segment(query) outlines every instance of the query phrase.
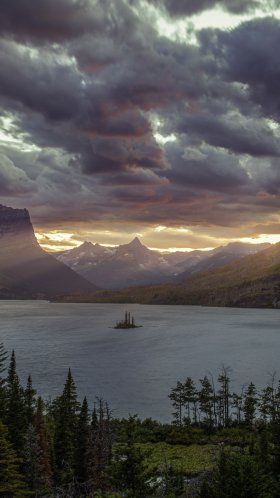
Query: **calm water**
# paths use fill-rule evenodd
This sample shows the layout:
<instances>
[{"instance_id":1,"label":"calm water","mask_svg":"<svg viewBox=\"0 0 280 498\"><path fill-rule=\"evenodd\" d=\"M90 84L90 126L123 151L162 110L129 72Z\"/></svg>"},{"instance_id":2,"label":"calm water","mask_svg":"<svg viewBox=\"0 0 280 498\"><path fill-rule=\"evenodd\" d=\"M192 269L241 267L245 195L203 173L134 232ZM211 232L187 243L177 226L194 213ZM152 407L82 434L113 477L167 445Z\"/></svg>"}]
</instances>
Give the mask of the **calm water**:
<instances>
[{"instance_id":1,"label":"calm water","mask_svg":"<svg viewBox=\"0 0 280 498\"><path fill-rule=\"evenodd\" d=\"M81 397L87 394L90 403L97 396L105 398L118 416L137 413L141 418L150 416L162 420L170 420L171 407L167 395L178 379L191 376L196 380L210 371L215 375L222 363L232 368L232 384L235 389L252 379L259 386L263 386L269 378L269 372L278 371L280 377L280 310L266 310L219 308L160 306L93 304L54 304L41 301L0 301L0 339L8 350L16 348L18 371L24 384L28 375L32 374L33 382L39 393L46 398L60 393L70 365ZM126 308L134 314L136 322L144 326L134 330L116 330L111 328L124 314Z\"/></svg>"}]
</instances>

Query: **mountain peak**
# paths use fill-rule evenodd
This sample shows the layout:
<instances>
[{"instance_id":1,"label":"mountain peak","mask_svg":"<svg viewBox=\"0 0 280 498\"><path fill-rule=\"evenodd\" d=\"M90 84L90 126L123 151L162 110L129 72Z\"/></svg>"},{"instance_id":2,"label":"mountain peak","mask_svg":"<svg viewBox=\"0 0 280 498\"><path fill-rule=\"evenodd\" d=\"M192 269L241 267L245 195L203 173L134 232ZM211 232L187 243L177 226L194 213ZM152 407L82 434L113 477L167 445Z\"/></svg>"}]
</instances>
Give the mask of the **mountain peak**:
<instances>
[{"instance_id":1,"label":"mountain peak","mask_svg":"<svg viewBox=\"0 0 280 498\"><path fill-rule=\"evenodd\" d=\"M138 237L136 237L128 244L127 244L128 246L139 247L144 247L142 243L141 242Z\"/></svg>"},{"instance_id":2,"label":"mountain peak","mask_svg":"<svg viewBox=\"0 0 280 498\"><path fill-rule=\"evenodd\" d=\"M31 222L29 213L27 209L16 209L2 205L0 205L0 237L1 239L9 237L17 237L20 241L20 243L26 241L31 242L36 245L38 244L36 240Z\"/></svg>"},{"instance_id":3,"label":"mountain peak","mask_svg":"<svg viewBox=\"0 0 280 498\"><path fill-rule=\"evenodd\" d=\"M89 249L93 247L94 246L92 242L88 241L86 241L82 243L79 247L79 249Z\"/></svg>"},{"instance_id":4,"label":"mountain peak","mask_svg":"<svg viewBox=\"0 0 280 498\"><path fill-rule=\"evenodd\" d=\"M53 256L46 253L39 245L35 237L33 227L28 210L24 209L15 209L0 205L0 274L9 280L12 291L17 295L17 289L22 289L26 295L39 296L86 292L95 288L90 283L58 261Z\"/></svg>"},{"instance_id":5,"label":"mountain peak","mask_svg":"<svg viewBox=\"0 0 280 498\"><path fill-rule=\"evenodd\" d=\"M135 237L131 242L118 246L117 251L118 254L126 253L126 252L134 254L134 256L140 257L140 258L144 256L142 255L148 256L147 255L150 251L146 246L142 244L138 237Z\"/></svg>"}]
</instances>

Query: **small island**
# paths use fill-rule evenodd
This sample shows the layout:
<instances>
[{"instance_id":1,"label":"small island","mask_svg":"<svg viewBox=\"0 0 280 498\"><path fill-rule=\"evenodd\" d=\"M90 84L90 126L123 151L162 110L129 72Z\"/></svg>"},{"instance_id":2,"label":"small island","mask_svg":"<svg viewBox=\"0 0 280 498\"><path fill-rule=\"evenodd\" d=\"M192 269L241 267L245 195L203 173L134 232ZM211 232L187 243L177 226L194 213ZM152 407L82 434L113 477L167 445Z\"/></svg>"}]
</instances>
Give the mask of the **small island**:
<instances>
[{"instance_id":1,"label":"small island","mask_svg":"<svg viewBox=\"0 0 280 498\"><path fill-rule=\"evenodd\" d=\"M127 329L136 328L140 328L141 326L135 324L135 321L133 316L131 316L130 312L125 311L125 318L119 322L117 322L114 328L117 329Z\"/></svg>"}]
</instances>

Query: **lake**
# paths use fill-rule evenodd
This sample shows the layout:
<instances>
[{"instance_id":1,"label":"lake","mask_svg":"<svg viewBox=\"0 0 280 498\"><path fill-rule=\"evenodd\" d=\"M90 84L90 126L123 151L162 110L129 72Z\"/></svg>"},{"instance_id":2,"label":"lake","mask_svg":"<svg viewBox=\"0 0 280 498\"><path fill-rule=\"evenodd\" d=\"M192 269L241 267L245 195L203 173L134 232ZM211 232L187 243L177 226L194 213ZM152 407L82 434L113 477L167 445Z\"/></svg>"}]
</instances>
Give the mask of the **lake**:
<instances>
[{"instance_id":1,"label":"lake","mask_svg":"<svg viewBox=\"0 0 280 498\"><path fill-rule=\"evenodd\" d=\"M172 408L168 399L168 394L177 381L190 376L196 381L210 371L216 376L222 364L231 367L232 388L237 389L252 380L261 388L268 382L270 373L278 371L280 378L280 310L221 308L212 308L192 306L159 306L104 304L71 304L49 303L45 301L0 301L0 340L10 353L13 347L16 351L18 372L24 385L28 374L32 375L34 387L45 398L53 397L61 393L68 370L70 366L77 386L80 399L86 394L91 405L97 395L106 399L117 417L136 413L141 417L151 417L164 421L170 420ZM118 320L122 319L126 309L135 316L135 320L142 328L126 330L116 330L112 328Z\"/></svg>"}]
</instances>

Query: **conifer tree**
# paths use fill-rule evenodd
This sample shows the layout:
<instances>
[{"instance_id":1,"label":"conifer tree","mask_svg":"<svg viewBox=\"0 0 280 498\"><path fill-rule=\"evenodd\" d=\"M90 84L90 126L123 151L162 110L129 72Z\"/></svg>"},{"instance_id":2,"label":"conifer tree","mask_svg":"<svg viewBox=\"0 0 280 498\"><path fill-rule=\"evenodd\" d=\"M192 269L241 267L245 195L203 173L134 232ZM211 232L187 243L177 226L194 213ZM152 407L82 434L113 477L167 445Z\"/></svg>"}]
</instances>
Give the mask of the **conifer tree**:
<instances>
[{"instance_id":1,"label":"conifer tree","mask_svg":"<svg viewBox=\"0 0 280 498\"><path fill-rule=\"evenodd\" d=\"M0 346L0 385L4 380L2 377L3 374L6 370L6 361L8 357L8 355L4 347L4 345L1 341Z\"/></svg>"},{"instance_id":2,"label":"conifer tree","mask_svg":"<svg viewBox=\"0 0 280 498\"><path fill-rule=\"evenodd\" d=\"M43 401L41 397L39 397L37 402L37 406L36 410L34 423L36 443L36 455L35 478L34 487L36 491L45 492L49 492L52 487L52 476L51 459L47 431L44 418L44 405Z\"/></svg>"},{"instance_id":3,"label":"conifer tree","mask_svg":"<svg viewBox=\"0 0 280 498\"><path fill-rule=\"evenodd\" d=\"M4 498L20 498L30 496L32 495L28 490L23 477L20 473L19 469L20 461L7 437L7 430L0 420L0 496Z\"/></svg>"},{"instance_id":4,"label":"conifer tree","mask_svg":"<svg viewBox=\"0 0 280 498\"><path fill-rule=\"evenodd\" d=\"M264 421L266 422L270 421L274 421L276 416L275 395L274 389L272 385L267 385L262 391L260 395L259 406L259 410L261 414Z\"/></svg>"},{"instance_id":5,"label":"conifer tree","mask_svg":"<svg viewBox=\"0 0 280 498\"><path fill-rule=\"evenodd\" d=\"M63 392L57 401L57 411L55 423L54 448L55 456L55 471L57 483L63 485L67 485L73 481L75 474L75 464L76 442L79 404L77 398L76 387L70 369L69 369Z\"/></svg>"},{"instance_id":6,"label":"conifer tree","mask_svg":"<svg viewBox=\"0 0 280 498\"><path fill-rule=\"evenodd\" d=\"M149 481L151 477L148 471L146 462L145 462L148 455L139 449L134 443L135 421L135 417L130 417L126 423L126 439L125 443L118 446L114 456L114 460L110 468L110 475L114 486L121 494L127 498L146 498L154 495L154 489Z\"/></svg>"},{"instance_id":7,"label":"conifer tree","mask_svg":"<svg viewBox=\"0 0 280 498\"><path fill-rule=\"evenodd\" d=\"M0 419L3 419L4 415L5 407L5 400L6 396L5 387L6 381L5 377L6 365L6 361L8 357L8 355L4 347L3 343L0 343Z\"/></svg>"},{"instance_id":8,"label":"conifer tree","mask_svg":"<svg viewBox=\"0 0 280 498\"><path fill-rule=\"evenodd\" d=\"M88 483L90 491L94 493L98 490L106 490L108 486L106 471L111 461L112 455L112 441L111 418L111 414L107 403L101 399L98 399L97 404L97 408L95 408L90 431L89 441L87 455L87 469Z\"/></svg>"},{"instance_id":9,"label":"conifer tree","mask_svg":"<svg viewBox=\"0 0 280 498\"><path fill-rule=\"evenodd\" d=\"M278 385L276 390L275 388L274 399L275 416L274 418L275 420L279 420L280 418L280 382L279 380Z\"/></svg>"},{"instance_id":10,"label":"conifer tree","mask_svg":"<svg viewBox=\"0 0 280 498\"><path fill-rule=\"evenodd\" d=\"M235 410L236 411L232 413L235 417L238 424L240 424L242 420L243 404L243 387L242 390L241 394L235 393L235 391L232 395L232 406Z\"/></svg>"},{"instance_id":11,"label":"conifer tree","mask_svg":"<svg viewBox=\"0 0 280 498\"><path fill-rule=\"evenodd\" d=\"M244 412L244 417L245 421L248 426L252 427L254 422L256 411L257 404L258 402L257 393L255 385L251 382L245 392L245 397L243 410Z\"/></svg>"},{"instance_id":12,"label":"conifer tree","mask_svg":"<svg viewBox=\"0 0 280 498\"><path fill-rule=\"evenodd\" d=\"M204 420L207 427L210 432L213 427L214 418L213 405L213 389L210 381L206 375L203 379L200 379L201 386L201 390L199 392L199 403L200 411L205 414Z\"/></svg>"},{"instance_id":13,"label":"conifer tree","mask_svg":"<svg viewBox=\"0 0 280 498\"><path fill-rule=\"evenodd\" d=\"M220 388L218 392L219 406L219 421L221 426L226 427L229 425L230 420L229 411L229 407L230 399L231 395L229 389L230 380L229 375L229 367L225 367L224 364L221 368L220 374L218 378L218 381L220 385Z\"/></svg>"},{"instance_id":14,"label":"conifer tree","mask_svg":"<svg viewBox=\"0 0 280 498\"><path fill-rule=\"evenodd\" d=\"M32 491L35 489L36 471L37 447L36 441L35 430L34 425L30 424L27 429L25 437L25 441L23 458L22 469L26 481L29 487Z\"/></svg>"},{"instance_id":15,"label":"conifer tree","mask_svg":"<svg viewBox=\"0 0 280 498\"><path fill-rule=\"evenodd\" d=\"M189 425L192 421L191 406L193 406L193 410L194 422L196 422L196 412L197 394L195 385L193 381L190 377L188 377L185 382L184 387L184 403L186 408L187 414L187 416L185 420Z\"/></svg>"},{"instance_id":16,"label":"conifer tree","mask_svg":"<svg viewBox=\"0 0 280 498\"><path fill-rule=\"evenodd\" d=\"M278 496L272 493L273 483L269 475L265 474L259 465L257 459L253 456L235 452L227 453L222 450L217 467L207 480L205 480L199 495L200 498L270 498Z\"/></svg>"},{"instance_id":17,"label":"conifer tree","mask_svg":"<svg viewBox=\"0 0 280 498\"><path fill-rule=\"evenodd\" d=\"M183 411L185 404L185 390L184 386L182 382L178 381L176 387L171 390L171 392L168 397L172 400L172 405L175 411L173 412L174 420L175 424L182 426L183 418Z\"/></svg>"},{"instance_id":18,"label":"conifer tree","mask_svg":"<svg viewBox=\"0 0 280 498\"><path fill-rule=\"evenodd\" d=\"M33 388L31 376L29 374L27 382L27 386L24 393L25 400L26 412L27 423L29 424L33 424L34 420L35 410L36 400L35 395L36 397L36 390L34 389Z\"/></svg>"},{"instance_id":19,"label":"conifer tree","mask_svg":"<svg viewBox=\"0 0 280 498\"><path fill-rule=\"evenodd\" d=\"M278 480L279 481L280 469L280 421L276 420L272 425L271 430L272 456L271 454L272 461L271 468L272 472L274 475ZM280 489L279 491L279 496L280 494ZM280 483L279 483L279 487L280 487Z\"/></svg>"},{"instance_id":20,"label":"conifer tree","mask_svg":"<svg viewBox=\"0 0 280 498\"><path fill-rule=\"evenodd\" d=\"M15 353L13 350L11 357L10 365L8 371L6 394L6 407L4 421L8 428L10 440L18 454L22 456L24 451L25 439L27 428L27 422L25 405L24 390L20 384L16 369L16 360Z\"/></svg>"},{"instance_id":21,"label":"conifer tree","mask_svg":"<svg viewBox=\"0 0 280 498\"><path fill-rule=\"evenodd\" d=\"M97 430L98 426L98 419L96 407L96 402L94 405L93 413L92 411L91 426L91 430Z\"/></svg>"},{"instance_id":22,"label":"conifer tree","mask_svg":"<svg viewBox=\"0 0 280 498\"><path fill-rule=\"evenodd\" d=\"M87 454L89 442L90 426L90 420L88 406L87 398L85 397L82 404L81 410L79 416L77 430L76 453L76 462L75 466L76 472L76 477L79 483L85 483L87 480Z\"/></svg>"}]
</instances>

